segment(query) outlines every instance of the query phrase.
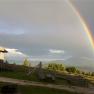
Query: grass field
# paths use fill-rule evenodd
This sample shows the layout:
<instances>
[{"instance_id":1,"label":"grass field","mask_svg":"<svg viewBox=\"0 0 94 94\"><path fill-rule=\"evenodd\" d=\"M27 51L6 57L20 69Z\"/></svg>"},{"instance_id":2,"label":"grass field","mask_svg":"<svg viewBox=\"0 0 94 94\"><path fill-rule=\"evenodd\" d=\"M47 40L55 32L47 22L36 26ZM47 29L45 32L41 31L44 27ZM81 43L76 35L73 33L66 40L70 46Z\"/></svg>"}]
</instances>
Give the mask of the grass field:
<instances>
[{"instance_id":1,"label":"grass field","mask_svg":"<svg viewBox=\"0 0 94 94\"><path fill-rule=\"evenodd\" d=\"M0 72L0 76L12 78L23 80L35 81L39 82L37 81L40 81L34 73L28 76L27 76L25 72L18 72L14 71L12 72L8 71L6 72L2 71L4 72ZM64 85L68 84L66 80L61 79L57 79L55 82L51 82L49 83L58 84L64 84ZM48 83L49 82L41 81L44 83Z\"/></svg>"},{"instance_id":2,"label":"grass field","mask_svg":"<svg viewBox=\"0 0 94 94\"><path fill-rule=\"evenodd\" d=\"M16 71L18 72L14 71L12 72L8 71L6 72L2 71L4 72L0 72L0 76L8 77L18 79L24 80L28 80L33 81L31 80L36 81L38 81L37 77L33 74L28 76L27 76L25 72L20 72Z\"/></svg>"},{"instance_id":3,"label":"grass field","mask_svg":"<svg viewBox=\"0 0 94 94\"><path fill-rule=\"evenodd\" d=\"M32 73L32 74L28 76L26 73L27 72L21 71L14 71L12 72L8 71L6 72L2 71L1 73L0 71L0 76L5 77L14 78L15 79L26 80L39 82L40 81L35 74L36 73ZM54 81L49 82L45 81L41 81L41 82L46 83L58 84L63 85L72 85L68 83L67 80L58 78L55 78L57 79L53 82ZM94 78L93 80L89 79L87 80L89 80L93 82L94 82Z\"/></svg>"},{"instance_id":4,"label":"grass field","mask_svg":"<svg viewBox=\"0 0 94 94\"><path fill-rule=\"evenodd\" d=\"M39 87L34 87L26 86L22 87L24 86L21 87L20 85L20 89L22 93L23 94L78 94L76 93L70 92L63 90L52 89Z\"/></svg>"},{"instance_id":5,"label":"grass field","mask_svg":"<svg viewBox=\"0 0 94 94\"><path fill-rule=\"evenodd\" d=\"M64 90L60 90L47 88L34 86L18 86L18 91L22 94L79 94L77 93L69 92ZM1 88L7 84L10 84L8 83L0 83L0 90L1 92Z\"/></svg>"}]
</instances>

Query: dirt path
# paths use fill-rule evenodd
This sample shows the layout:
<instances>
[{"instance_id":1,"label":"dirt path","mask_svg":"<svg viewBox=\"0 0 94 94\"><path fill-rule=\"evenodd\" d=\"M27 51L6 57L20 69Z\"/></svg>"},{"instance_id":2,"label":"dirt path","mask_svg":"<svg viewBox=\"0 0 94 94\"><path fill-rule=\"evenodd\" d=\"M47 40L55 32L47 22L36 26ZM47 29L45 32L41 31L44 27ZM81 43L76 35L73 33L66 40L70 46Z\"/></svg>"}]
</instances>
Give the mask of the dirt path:
<instances>
[{"instance_id":1,"label":"dirt path","mask_svg":"<svg viewBox=\"0 0 94 94\"><path fill-rule=\"evenodd\" d=\"M21 85L27 85L38 86L52 88L56 89L67 90L73 92L77 92L83 94L94 94L94 88L85 88L73 86L69 87L71 86L57 85L50 84L46 84L39 82L30 81L22 80L15 79L4 77L0 77L0 82L7 82L16 84Z\"/></svg>"}]
</instances>

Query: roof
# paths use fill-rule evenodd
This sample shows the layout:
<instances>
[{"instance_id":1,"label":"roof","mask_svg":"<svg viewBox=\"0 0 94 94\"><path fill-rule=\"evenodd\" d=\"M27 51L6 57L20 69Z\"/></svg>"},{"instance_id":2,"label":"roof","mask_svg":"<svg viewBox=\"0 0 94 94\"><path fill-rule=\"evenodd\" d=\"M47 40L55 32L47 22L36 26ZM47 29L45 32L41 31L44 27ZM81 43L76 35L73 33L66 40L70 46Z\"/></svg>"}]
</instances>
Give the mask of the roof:
<instances>
[{"instance_id":1,"label":"roof","mask_svg":"<svg viewBox=\"0 0 94 94\"><path fill-rule=\"evenodd\" d=\"M0 52L7 53L8 53L8 52L5 48L1 47L0 48Z\"/></svg>"}]
</instances>

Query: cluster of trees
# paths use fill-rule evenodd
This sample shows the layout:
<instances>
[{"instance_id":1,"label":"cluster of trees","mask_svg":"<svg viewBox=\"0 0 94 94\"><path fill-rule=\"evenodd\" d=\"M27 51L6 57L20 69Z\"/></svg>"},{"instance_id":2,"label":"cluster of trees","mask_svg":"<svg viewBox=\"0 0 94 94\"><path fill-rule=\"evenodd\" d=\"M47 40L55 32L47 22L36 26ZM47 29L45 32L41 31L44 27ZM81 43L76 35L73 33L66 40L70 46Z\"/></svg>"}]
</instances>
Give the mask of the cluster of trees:
<instances>
[{"instance_id":1,"label":"cluster of trees","mask_svg":"<svg viewBox=\"0 0 94 94\"><path fill-rule=\"evenodd\" d=\"M66 71L70 73L80 73L80 71L75 67L66 67Z\"/></svg>"},{"instance_id":2,"label":"cluster of trees","mask_svg":"<svg viewBox=\"0 0 94 94\"><path fill-rule=\"evenodd\" d=\"M65 68L63 64L59 64L51 63L53 64L48 64L47 69L57 71L64 71L65 69Z\"/></svg>"},{"instance_id":3,"label":"cluster of trees","mask_svg":"<svg viewBox=\"0 0 94 94\"><path fill-rule=\"evenodd\" d=\"M82 72L83 75L92 76L94 76L94 72Z\"/></svg>"},{"instance_id":4,"label":"cluster of trees","mask_svg":"<svg viewBox=\"0 0 94 94\"><path fill-rule=\"evenodd\" d=\"M67 67L66 68L64 64L50 63L49 63L46 68L49 70L58 71L64 72L65 71L69 73L71 73L75 74L73 73L77 74L81 74L89 76L94 76L94 72L85 72L80 70L73 66ZM31 64L28 59L25 59L23 63L23 66L30 67L31 67Z\"/></svg>"},{"instance_id":5,"label":"cluster of trees","mask_svg":"<svg viewBox=\"0 0 94 94\"><path fill-rule=\"evenodd\" d=\"M47 69L57 71L66 71L70 73L75 73L80 71L75 67L66 67L62 64L50 63L49 65L48 63Z\"/></svg>"},{"instance_id":6,"label":"cluster of trees","mask_svg":"<svg viewBox=\"0 0 94 94\"><path fill-rule=\"evenodd\" d=\"M62 64L50 63L49 65L48 63L47 69L55 71L65 71L69 73L71 73L75 74L73 73L77 74L81 74L89 76L94 76L94 72L85 72L80 70L73 66L67 67L66 67Z\"/></svg>"}]
</instances>

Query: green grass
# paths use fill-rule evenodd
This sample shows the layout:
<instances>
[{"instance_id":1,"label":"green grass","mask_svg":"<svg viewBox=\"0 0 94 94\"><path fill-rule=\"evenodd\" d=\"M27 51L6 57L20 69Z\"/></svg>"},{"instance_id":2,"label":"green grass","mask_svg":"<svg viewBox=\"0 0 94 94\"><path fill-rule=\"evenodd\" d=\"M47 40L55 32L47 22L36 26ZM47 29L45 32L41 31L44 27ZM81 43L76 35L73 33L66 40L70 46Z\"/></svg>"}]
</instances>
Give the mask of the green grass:
<instances>
[{"instance_id":1,"label":"green grass","mask_svg":"<svg viewBox=\"0 0 94 94\"><path fill-rule=\"evenodd\" d=\"M31 80L35 81L39 81L38 80L34 73L28 76L27 75L25 72L17 72L19 71L15 72L17 71L12 72L6 71L8 72L0 72L0 76L12 78L23 80L28 80L33 81Z\"/></svg>"},{"instance_id":2,"label":"green grass","mask_svg":"<svg viewBox=\"0 0 94 94\"><path fill-rule=\"evenodd\" d=\"M30 74L32 75L27 76L25 72L20 72L22 71L18 72L14 72L16 71L12 72L6 71L8 72L0 72L0 76L12 78L16 79L23 80L35 81L45 83L45 84L48 83L62 85L69 85L67 81L63 79L56 79L55 82L51 81L50 82L48 81L40 81L35 74L36 73Z\"/></svg>"},{"instance_id":3,"label":"green grass","mask_svg":"<svg viewBox=\"0 0 94 94\"><path fill-rule=\"evenodd\" d=\"M27 76L25 72L15 72L17 71L12 72L6 71L8 72L0 72L0 76L12 78L16 79L25 80L34 81L38 81L36 82L40 81L35 74L36 73L30 74L32 75ZM56 81L55 82L51 82L50 80L50 82L42 81L40 82L46 83L59 84L64 84L64 85L68 84L66 80L60 79L56 79Z\"/></svg>"},{"instance_id":4,"label":"green grass","mask_svg":"<svg viewBox=\"0 0 94 94\"><path fill-rule=\"evenodd\" d=\"M65 90L60 90L48 88L43 87L31 86L18 86L18 91L22 94L79 94L77 93L69 92ZM0 83L0 90L1 92L1 88L7 84L10 84L8 83Z\"/></svg>"},{"instance_id":5,"label":"green grass","mask_svg":"<svg viewBox=\"0 0 94 94\"><path fill-rule=\"evenodd\" d=\"M20 91L21 89L22 94L76 94L78 93L69 92L64 90L60 90L47 88L42 87L44 88L40 87L36 87L32 86L33 87L27 86L20 86Z\"/></svg>"},{"instance_id":6,"label":"green grass","mask_svg":"<svg viewBox=\"0 0 94 94\"><path fill-rule=\"evenodd\" d=\"M40 81L37 77L35 72L31 73L32 74L28 76L26 71L29 69L23 66L22 66L16 70L11 72L12 71L0 71L0 76L5 77L7 77L21 80L26 80L39 82ZM72 85L72 83L68 83L70 82L66 79L60 78L56 78L56 80L54 81L49 81L51 82L47 81L43 81L43 80L40 82L47 83L55 84L64 85ZM94 77L92 81L91 79L92 78L88 77L89 80L93 82L91 83L94 83ZM77 82L76 86L79 86ZM44 72L49 72L47 70ZM67 74L67 75L71 76L68 74ZM84 78L86 78L85 76ZM80 84L80 86L81 86L81 85Z\"/></svg>"},{"instance_id":7,"label":"green grass","mask_svg":"<svg viewBox=\"0 0 94 94\"><path fill-rule=\"evenodd\" d=\"M36 75L34 74L36 73L30 74L32 75L27 76L26 72L22 71L17 71L9 72L11 71L3 72L5 71L1 72L0 71L0 76L12 78L22 80L26 80L33 81L40 82ZM53 84L64 85L68 85L68 86L73 84L67 83L69 82L65 79L56 78L55 82L51 81L50 82L48 81L41 81L42 83L48 83ZM78 86L80 85L75 85ZM93 81L94 81L94 80L93 79Z\"/></svg>"}]
</instances>

